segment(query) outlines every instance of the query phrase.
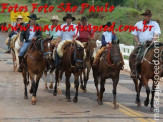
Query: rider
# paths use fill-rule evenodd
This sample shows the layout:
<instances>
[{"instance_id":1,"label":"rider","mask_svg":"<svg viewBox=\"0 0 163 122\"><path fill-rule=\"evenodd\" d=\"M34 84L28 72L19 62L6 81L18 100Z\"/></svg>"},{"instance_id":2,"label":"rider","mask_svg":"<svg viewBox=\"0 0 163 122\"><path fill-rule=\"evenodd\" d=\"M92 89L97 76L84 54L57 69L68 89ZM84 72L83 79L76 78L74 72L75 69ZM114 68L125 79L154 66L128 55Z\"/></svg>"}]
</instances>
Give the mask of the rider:
<instances>
[{"instance_id":1,"label":"rider","mask_svg":"<svg viewBox=\"0 0 163 122\"><path fill-rule=\"evenodd\" d=\"M116 41L116 35L112 33L112 32L108 30L109 31L103 32L102 39L102 46L100 50L99 49L96 55L93 63L93 67L97 67L99 63L100 59L100 57L102 53L105 49L109 47L109 43L113 42L111 41ZM121 65L122 65L121 69L123 69L123 67L124 63L122 54L120 52L121 60ZM111 22L107 22L105 26L104 24L103 27L108 26L109 27L113 24Z\"/></svg>"},{"instance_id":2,"label":"rider","mask_svg":"<svg viewBox=\"0 0 163 122\"><path fill-rule=\"evenodd\" d=\"M22 67L21 63L24 55L26 52L29 45L34 39L34 41L42 37L42 31L41 33L40 29L36 30L35 28L37 28L41 27L37 24L36 25L36 20L39 20L35 14L30 15L32 16L27 16L30 18L30 22L25 25L27 27L25 28L29 28L25 31L22 31L20 37L20 45L22 46L19 53L19 65L20 63L18 71L21 72L22 72Z\"/></svg>"},{"instance_id":3,"label":"rider","mask_svg":"<svg viewBox=\"0 0 163 122\"><path fill-rule=\"evenodd\" d=\"M153 44L151 43L157 39L157 38L161 33L159 25L156 21L152 21L151 19L152 15L151 10L147 10L149 9L145 10L145 13L140 14L143 16L144 16L144 20L142 21L137 22L135 26L136 27L140 30L140 29L143 30L143 29L145 25L148 26L153 26L151 30L149 29L147 29L147 30L143 32L143 31L137 31L135 30L131 33L134 35L134 39L136 43L139 46L137 47L136 47L132 53L132 55L136 55L136 57L139 57L140 55L140 51L141 49L144 53L145 48L151 44ZM138 76L137 73L137 69L141 61L138 61L138 58L136 58L137 60L135 62L134 68L130 75L132 78L136 78ZM140 58L139 60L141 60ZM142 53L141 54L142 56Z\"/></svg>"},{"instance_id":4,"label":"rider","mask_svg":"<svg viewBox=\"0 0 163 122\"><path fill-rule=\"evenodd\" d=\"M79 29L79 34L80 36L76 39L83 43L84 42L88 42L89 41L92 34L91 27L91 26L92 25L88 24L88 20L86 16L84 16L80 19L78 19L82 22L78 25ZM81 28L85 28L86 26L87 30L83 29L85 30L81 31Z\"/></svg>"},{"instance_id":5,"label":"rider","mask_svg":"<svg viewBox=\"0 0 163 122\"><path fill-rule=\"evenodd\" d=\"M59 17L56 15L54 15L51 20L52 24L50 25L49 26L49 32L47 29L46 33L46 37L49 38L53 36L53 40L55 40L57 38L57 34L56 27L58 25ZM53 28L53 29L52 30L52 28Z\"/></svg>"},{"instance_id":6,"label":"rider","mask_svg":"<svg viewBox=\"0 0 163 122\"><path fill-rule=\"evenodd\" d=\"M74 21L75 21L75 16L74 18L71 14L67 13L65 17L63 17L63 21L67 22L61 25L62 31L59 30L57 33L57 37L58 35L57 39L52 41L52 44L56 46L57 47L60 41L71 40L73 41L77 39L76 38L79 36L79 32L77 30L76 25L71 22ZM59 63L59 57L56 49L55 54L55 65L57 68L60 64ZM72 30L69 31L68 32L70 25L73 26L74 30L70 29ZM68 30L66 31L63 31L63 28L66 30Z\"/></svg>"},{"instance_id":7,"label":"rider","mask_svg":"<svg viewBox=\"0 0 163 122\"><path fill-rule=\"evenodd\" d=\"M12 39L16 36L20 29L19 27L17 30L14 30L10 32L8 38L9 36L8 43L8 51L4 52L6 53L10 53L10 44ZM23 18L20 14L18 17L17 15L16 22L13 26L15 28L17 28L19 24L23 25Z\"/></svg>"}]
</instances>

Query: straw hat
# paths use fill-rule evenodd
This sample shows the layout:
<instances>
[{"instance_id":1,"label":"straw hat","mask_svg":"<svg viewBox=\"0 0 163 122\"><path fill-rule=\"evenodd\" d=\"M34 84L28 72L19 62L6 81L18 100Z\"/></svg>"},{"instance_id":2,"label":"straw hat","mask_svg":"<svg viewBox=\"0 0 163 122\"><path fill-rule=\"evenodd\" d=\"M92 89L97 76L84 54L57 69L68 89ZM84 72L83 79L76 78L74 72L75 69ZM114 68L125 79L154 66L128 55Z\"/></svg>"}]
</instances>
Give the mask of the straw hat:
<instances>
[{"instance_id":1,"label":"straw hat","mask_svg":"<svg viewBox=\"0 0 163 122\"><path fill-rule=\"evenodd\" d=\"M56 15L55 15L51 18L51 22L52 20L56 20L59 21L60 20L58 16Z\"/></svg>"},{"instance_id":2,"label":"straw hat","mask_svg":"<svg viewBox=\"0 0 163 122\"><path fill-rule=\"evenodd\" d=\"M20 15L19 15L15 18L18 19L22 19L24 18Z\"/></svg>"}]
</instances>

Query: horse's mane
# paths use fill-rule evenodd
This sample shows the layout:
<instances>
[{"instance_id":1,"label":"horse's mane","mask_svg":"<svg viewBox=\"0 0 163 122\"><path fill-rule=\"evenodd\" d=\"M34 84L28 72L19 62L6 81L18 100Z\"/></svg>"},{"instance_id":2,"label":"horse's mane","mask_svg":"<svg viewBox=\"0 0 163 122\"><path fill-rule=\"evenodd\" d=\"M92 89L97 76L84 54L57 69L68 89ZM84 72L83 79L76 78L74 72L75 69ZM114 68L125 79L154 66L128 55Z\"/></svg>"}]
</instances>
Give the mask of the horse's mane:
<instances>
[{"instance_id":1,"label":"horse's mane","mask_svg":"<svg viewBox=\"0 0 163 122\"><path fill-rule=\"evenodd\" d=\"M158 44L153 43L149 48L150 49L154 49L157 45L159 47L163 46L163 43L159 42L156 43Z\"/></svg>"}]
</instances>

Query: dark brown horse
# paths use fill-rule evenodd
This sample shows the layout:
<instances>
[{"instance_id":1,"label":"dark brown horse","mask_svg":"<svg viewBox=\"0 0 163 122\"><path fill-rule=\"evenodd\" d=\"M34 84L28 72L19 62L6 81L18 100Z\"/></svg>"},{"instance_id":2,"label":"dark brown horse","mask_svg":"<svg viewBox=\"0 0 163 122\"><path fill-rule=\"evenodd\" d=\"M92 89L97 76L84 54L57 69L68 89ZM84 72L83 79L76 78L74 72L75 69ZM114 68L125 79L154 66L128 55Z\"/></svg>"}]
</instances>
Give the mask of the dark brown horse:
<instances>
[{"instance_id":1,"label":"dark brown horse","mask_svg":"<svg viewBox=\"0 0 163 122\"><path fill-rule=\"evenodd\" d=\"M151 93L152 95L150 104L151 106L151 111L153 111L154 107L154 96L157 85L158 84L159 84L160 77L163 77L163 44L161 43L155 42L149 47L147 52L143 58L141 64L139 66L139 72L138 70L139 77L137 78L133 78L133 80L135 84L135 89L137 93L136 99L136 103L138 107L141 106L140 96L140 92L143 85L146 89L146 92L147 96L145 102L144 100L144 105L147 106L148 106L149 102L150 89L148 83L151 78L153 81L152 89ZM135 49L131 54L129 58L129 62L131 71L133 71L136 59ZM138 82L139 81L141 82Z\"/></svg>"},{"instance_id":2,"label":"dark brown horse","mask_svg":"<svg viewBox=\"0 0 163 122\"><path fill-rule=\"evenodd\" d=\"M96 41L98 37L99 36L95 36L94 38L89 41L85 43L84 44L85 51L86 53L86 57L84 61L84 63L86 66L85 67L87 68L83 69L83 72L80 77L80 83L81 83L80 87L85 93L86 91L86 86L89 79L89 75L92 65L94 58L93 56L94 50L96 47ZM82 79L82 75L83 73L83 77ZM83 84L83 80L84 78L84 82Z\"/></svg>"},{"instance_id":3,"label":"dark brown horse","mask_svg":"<svg viewBox=\"0 0 163 122\"><path fill-rule=\"evenodd\" d=\"M52 76L53 72L55 69L55 63L53 58L53 54L54 46L51 45L51 42L53 37L49 38L48 40L48 38L44 40L42 45L44 56L46 60L46 66L44 72L44 77L45 85L45 89L48 89L47 84L47 72L50 71L50 83L49 88L52 89L53 89L53 85Z\"/></svg>"},{"instance_id":4,"label":"dark brown horse","mask_svg":"<svg viewBox=\"0 0 163 122\"><path fill-rule=\"evenodd\" d=\"M27 90L27 86L29 82L30 81L26 81L28 80L28 76L30 77L31 83L31 87L30 92L32 95L33 96L31 102L34 106L35 105L37 100L36 97L36 93L38 88L39 82L40 79L42 75L45 68L46 62L42 51L41 50L41 39L40 39L36 41L34 41L30 44L24 57L23 66L23 71L22 73L24 81L25 89L24 95L25 94L24 98L27 99L28 97ZM36 79L35 77L36 75Z\"/></svg>"},{"instance_id":5,"label":"dark brown horse","mask_svg":"<svg viewBox=\"0 0 163 122\"><path fill-rule=\"evenodd\" d=\"M97 92L97 100L99 105L101 105L103 104L102 100L103 98L103 94L105 90L105 83L107 78L111 78L113 82L113 90L114 100L113 102L115 110L118 106L116 103L116 91L117 85L119 81L120 67L121 67L119 61L120 63L120 53L119 40L117 41L112 41L112 44L110 44L109 48L106 49L102 54L100 62L98 67L93 67L93 73L94 81ZM100 83L100 90L99 92L98 83ZM100 82L99 80L100 78Z\"/></svg>"},{"instance_id":6,"label":"dark brown horse","mask_svg":"<svg viewBox=\"0 0 163 122\"><path fill-rule=\"evenodd\" d=\"M70 92L70 82L69 80L72 72L74 75L75 82L76 93L75 91L75 96L73 100L75 102L79 101L78 100L78 94L79 80L78 80L81 73L82 73L83 69L84 57L83 59L84 55L84 46L79 45L79 41L77 44L77 41L73 42L72 41L68 42L68 40L65 44L64 49L62 60L61 72L65 72L66 79L65 83L66 81L66 98L69 103L71 101ZM57 94L57 80L54 88L54 96L58 95ZM55 79L59 79L60 75L59 76L59 72L56 72L56 76L57 78Z\"/></svg>"}]
</instances>

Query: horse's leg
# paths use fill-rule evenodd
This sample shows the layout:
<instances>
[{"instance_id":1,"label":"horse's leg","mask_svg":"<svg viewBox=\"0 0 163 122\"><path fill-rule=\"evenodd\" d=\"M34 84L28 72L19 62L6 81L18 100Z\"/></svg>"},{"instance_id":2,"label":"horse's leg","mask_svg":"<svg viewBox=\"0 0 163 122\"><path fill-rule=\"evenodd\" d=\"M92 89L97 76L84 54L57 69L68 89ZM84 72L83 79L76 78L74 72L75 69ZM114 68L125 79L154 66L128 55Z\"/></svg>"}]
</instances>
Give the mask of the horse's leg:
<instances>
[{"instance_id":1,"label":"horse's leg","mask_svg":"<svg viewBox=\"0 0 163 122\"><path fill-rule=\"evenodd\" d=\"M106 79L102 76L99 78L101 78L100 87L100 93L98 99L98 103L99 105L103 105L103 100L102 102L103 96L103 94L105 90L105 83Z\"/></svg>"},{"instance_id":2,"label":"horse's leg","mask_svg":"<svg viewBox=\"0 0 163 122\"><path fill-rule=\"evenodd\" d=\"M23 77L25 89L24 95L24 99L28 99L27 84L28 85L27 79L26 70L24 68L22 74Z\"/></svg>"},{"instance_id":3,"label":"horse's leg","mask_svg":"<svg viewBox=\"0 0 163 122\"><path fill-rule=\"evenodd\" d=\"M11 49L11 52L13 60L13 71L16 72L16 66L17 68L16 64L16 60L15 51L14 53L13 49Z\"/></svg>"},{"instance_id":4,"label":"horse's leg","mask_svg":"<svg viewBox=\"0 0 163 122\"><path fill-rule=\"evenodd\" d=\"M151 107L150 111L153 112L154 108L154 98L156 86L154 83L154 79L153 82L151 94L152 94L151 101L150 103Z\"/></svg>"},{"instance_id":5,"label":"horse's leg","mask_svg":"<svg viewBox=\"0 0 163 122\"><path fill-rule=\"evenodd\" d=\"M16 62L16 71L18 71L19 63L19 59L18 55L19 57L19 53L15 48L15 52Z\"/></svg>"},{"instance_id":6,"label":"horse's leg","mask_svg":"<svg viewBox=\"0 0 163 122\"><path fill-rule=\"evenodd\" d=\"M119 76L117 76L111 80L113 80L113 92L112 90L114 98L113 102L114 106L114 109L118 108L118 106L116 102L116 95L117 91L116 88L117 90L117 85L119 81Z\"/></svg>"},{"instance_id":7,"label":"horse's leg","mask_svg":"<svg viewBox=\"0 0 163 122\"><path fill-rule=\"evenodd\" d=\"M82 72L81 71L79 75L79 73L74 73L75 85L76 90L74 99L73 100L76 104L78 100L78 94L79 80L79 76Z\"/></svg>"},{"instance_id":8,"label":"horse's leg","mask_svg":"<svg viewBox=\"0 0 163 122\"><path fill-rule=\"evenodd\" d=\"M49 89L53 89L53 77L52 79L54 69L51 69L50 72L50 82Z\"/></svg>"},{"instance_id":9,"label":"horse's leg","mask_svg":"<svg viewBox=\"0 0 163 122\"><path fill-rule=\"evenodd\" d=\"M67 71L65 71L66 81L66 96L67 102L71 102L70 91L70 83L69 78L70 80L71 73Z\"/></svg>"},{"instance_id":10,"label":"horse's leg","mask_svg":"<svg viewBox=\"0 0 163 122\"><path fill-rule=\"evenodd\" d=\"M135 84L135 90L137 94L136 97L136 101L135 102L139 108L141 106L140 99L139 88L138 79L136 79L134 78L133 80Z\"/></svg>"},{"instance_id":11,"label":"horse's leg","mask_svg":"<svg viewBox=\"0 0 163 122\"><path fill-rule=\"evenodd\" d=\"M98 71L93 69L93 73L95 88L96 86L97 96L97 100L98 102L100 91L99 93L98 84L98 80L99 78L97 73L96 72Z\"/></svg>"},{"instance_id":12,"label":"horse's leg","mask_svg":"<svg viewBox=\"0 0 163 122\"><path fill-rule=\"evenodd\" d=\"M89 74L91 69L91 65L90 62L88 66L87 64L87 74L84 78L85 83L84 81L84 88L86 92L86 86L89 78Z\"/></svg>"},{"instance_id":13,"label":"horse's leg","mask_svg":"<svg viewBox=\"0 0 163 122\"><path fill-rule=\"evenodd\" d=\"M57 94L57 88L58 84L56 83L59 83L59 76L60 78L59 73L59 69L57 68L55 72L55 83L53 95L56 96Z\"/></svg>"},{"instance_id":14,"label":"horse's leg","mask_svg":"<svg viewBox=\"0 0 163 122\"><path fill-rule=\"evenodd\" d=\"M85 75L84 72L85 74L85 69L83 69L82 73L80 75L80 85L81 83L80 88L84 91L83 81L82 76L82 74ZM74 82L75 84L75 81Z\"/></svg>"},{"instance_id":15,"label":"horse's leg","mask_svg":"<svg viewBox=\"0 0 163 122\"><path fill-rule=\"evenodd\" d=\"M144 100L144 105L147 106L148 106L149 102L150 89L148 85L148 80L150 79L148 79L144 76L142 76L141 81L142 79L141 83L142 82L146 89L146 92L147 96L145 102Z\"/></svg>"},{"instance_id":16,"label":"horse's leg","mask_svg":"<svg viewBox=\"0 0 163 122\"><path fill-rule=\"evenodd\" d=\"M32 84L31 82L31 87L30 94L32 91L33 98L32 96L31 104L34 105L35 105L37 100L36 97L36 84L34 78L34 74L31 72L29 72L30 77Z\"/></svg>"},{"instance_id":17,"label":"horse's leg","mask_svg":"<svg viewBox=\"0 0 163 122\"><path fill-rule=\"evenodd\" d=\"M47 90L48 89L47 84L47 71L44 70L44 78L45 86L45 90Z\"/></svg>"}]
</instances>

